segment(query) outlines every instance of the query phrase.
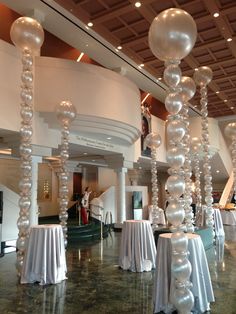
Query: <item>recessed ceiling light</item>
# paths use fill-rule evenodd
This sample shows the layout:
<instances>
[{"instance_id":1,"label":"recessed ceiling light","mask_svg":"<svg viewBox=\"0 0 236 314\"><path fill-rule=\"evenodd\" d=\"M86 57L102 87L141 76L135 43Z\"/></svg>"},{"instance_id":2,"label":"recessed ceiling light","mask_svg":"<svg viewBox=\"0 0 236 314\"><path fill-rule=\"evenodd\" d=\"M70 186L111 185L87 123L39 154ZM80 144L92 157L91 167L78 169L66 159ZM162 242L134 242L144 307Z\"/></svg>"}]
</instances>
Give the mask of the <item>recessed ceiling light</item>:
<instances>
[{"instance_id":1,"label":"recessed ceiling light","mask_svg":"<svg viewBox=\"0 0 236 314\"><path fill-rule=\"evenodd\" d=\"M221 92L217 91L216 90L216 94L219 94Z\"/></svg>"},{"instance_id":2,"label":"recessed ceiling light","mask_svg":"<svg viewBox=\"0 0 236 314\"><path fill-rule=\"evenodd\" d=\"M82 51L77 59L77 62L81 62L80 61L84 55L84 53Z\"/></svg>"},{"instance_id":3,"label":"recessed ceiling light","mask_svg":"<svg viewBox=\"0 0 236 314\"><path fill-rule=\"evenodd\" d=\"M137 8L141 7L141 2L137 1L136 3L135 1L135 7L137 7Z\"/></svg>"},{"instance_id":4,"label":"recessed ceiling light","mask_svg":"<svg viewBox=\"0 0 236 314\"><path fill-rule=\"evenodd\" d=\"M227 101L225 98L224 102L226 103Z\"/></svg>"},{"instance_id":5,"label":"recessed ceiling light","mask_svg":"<svg viewBox=\"0 0 236 314\"><path fill-rule=\"evenodd\" d=\"M118 50L122 50L122 46L118 46L117 48Z\"/></svg>"},{"instance_id":6,"label":"recessed ceiling light","mask_svg":"<svg viewBox=\"0 0 236 314\"><path fill-rule=\"evenodd\" d=\"M159 77L158 80L162 80L162 77Z\"/></svg>"},{"instance_id":7,"label":"recessed ceiling light","mask_svg":"<svg viewBox=\"0 0 236 314\"><path fill-rule=\"evenodd\" d=\"M84 152L83 155L87 155L89 153Z\"/></svg>"},{"instance_id":8,"label":"recessed ceiling light","mask_svg":"<svg viewBox=\"0 0 236 314\"><path fill-rule=\"evenodd\" d=\"M92 161L93 162L95 162L94 158Z\"/></svg>"},{"instance_id":9,"label":"recessed ceiling light","mask_svg":"<svg viewBox=\"0 0 236 314\"><path fill-rule=\"evenodd\" d=\"M140 165L138 169L142 169L142 167Z\"/></svg>"},{"instance_id":10,"label":"recessed ceiling light","mask_svg":"<svg viewBox=\"0 0 236 314\"><path fill-rule=\"evenodd\" d=\"M227 41L230 42L232 41L232 38L227 38Z\"/></svg>"},{"instance_id":11,"label":"recessed ceiling light","mask_svg":"<svg viewBox=\"0 0 236 314\"><path fill-rule=\"evenodd\" d=\"M216 18L219 17L219 13L217 12L216 12L212 15Z\"/></svg>"},{"instance_id":12,"label":"recessed ceiling light","mask_svg":"<svg viewBox=\"0 0 236 314\"><path fill-rule=\"evenodd\" d=\"M108 141L109 140L113 139L111 137L107 137Z\"/></svg>"},{"instance_id":13,"label":"recessed ceiling light","mask_svg":"<svg viewBox=\"0 0 236 314\"><path fill-rule=\"evenodd\" d=\"M233 108L235 107L230 107L231 110L235 109Z\"/></svg>"},{"instance_id":14,"label":"recessed ceiling light","mask_svg":"<svg viewBox=\"0 0 236 314\"><path fill-rule=\"evenodd\" d=\"M115 51L118 52L120 51L116 48Z\"/></svg>"},{"instance_id":15,"label":"recessed ceiling light","mask_svg":"<svg viewBox=\"0 0 236 314\"><path fill-rule=\"evenodd\" d=\"M93 23L92 22L88 22L87 26L88 25L90 27L94 26L93 25Z\"/></svg>"},{"instance_id":16,"label":"recessed ceiling light","mask_svg":"<svg viewBox=\"0 0 236 314\"><path fill-rule=\"evenodd\" d=\"M216 173L219 173L220 171L221 170L216 170Z\"/></svg>"},{"instance_id":17,"label":"recessed ceiling light","mask_svg":"<svg viewBox=\"0 0 236 314\"><path fill-rule=\"evenodd\" d=\"M140 67L144 67L144 66L143 62L141 65L140 63Z\"/></svg>"}]
</instances>

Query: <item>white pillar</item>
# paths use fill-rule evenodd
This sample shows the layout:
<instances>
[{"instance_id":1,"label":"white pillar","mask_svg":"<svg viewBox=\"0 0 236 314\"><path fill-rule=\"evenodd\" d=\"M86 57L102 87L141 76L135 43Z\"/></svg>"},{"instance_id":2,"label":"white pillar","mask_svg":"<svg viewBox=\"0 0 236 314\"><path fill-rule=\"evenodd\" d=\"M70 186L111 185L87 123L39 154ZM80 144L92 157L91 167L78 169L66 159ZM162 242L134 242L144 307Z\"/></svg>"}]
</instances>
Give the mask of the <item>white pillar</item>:
<instances>
[{"instance_id":1,"label":"white pillar","mask_svg":"<svg viewBox=\"0 0 236 314\"><path fill-rule=\"evenodd\" d=\"M116 170L117 174L116 196L117 209L117 213L116 218L117 228L125 219L126 221L126 204L125 185L125 175L127 171L127 169L125 168L121 168Z\"/></svg>"},{"instance_id":2,"label":"white pillar","mask_svg":"<svg viewBox=\"0 0 236 314\"><path fill-rule=\"evenodd\" d=\"M42 162L42 157L36 156L32 156L32 181L31 198L30 217L30 226L39 224L38 223L38 205L37 201L38 183L38 163L41 162Z\"/></svg>"}]
</instances>

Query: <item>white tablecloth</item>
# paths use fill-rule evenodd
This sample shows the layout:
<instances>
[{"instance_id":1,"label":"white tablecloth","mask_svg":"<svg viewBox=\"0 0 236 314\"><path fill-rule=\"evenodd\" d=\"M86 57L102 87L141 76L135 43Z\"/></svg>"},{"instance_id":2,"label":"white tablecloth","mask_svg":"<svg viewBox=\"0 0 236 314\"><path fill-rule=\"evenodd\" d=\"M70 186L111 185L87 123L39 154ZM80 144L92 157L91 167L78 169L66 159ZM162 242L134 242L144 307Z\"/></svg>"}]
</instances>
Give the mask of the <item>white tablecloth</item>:
<instances>
[{"instance_id":1,"label":"white tablecloth","mask_svg":"<svg viewBox=\"0 0 236 314\"><path fill-rule=\"evenodd\" d=\"M42 285L47 284L55 284L60 282L66 278L66 271L67 271L65 255L64 239L62 229L60 225L39 225L35 226L32 226L30 232L28 245L26 251L25 257L23 263L21 278L21 283L29 283L38 282Z\"/></svg>"},{"instance_id":2,"label":"white tablecloth","mask_svg":"<svg viewBox=\"0 0 236 314\"><path fill-rule=\"evenodd\" d=\"M137 272L149 271L153 268L155 268L156 250L153 233L150 222L146 220L128 220L123 223L121 243L119 259L119 265L122 269Z\"/></svg>"},{"instance_id":3,"label":"white tablecloth","mask_svg":"<svg viewBox=\"0 0 236 314\"><path fill-rule=\"evenodd\" d=\"M214 208L214 212L213 214L214 220L214 224L215 232L216 236L225 236L221 214L219 208Z\"/></svg>"},{"instance_id":4,"label":"white tablecloth","mask_svg":"<svg viewBox=\"0 0 236 314\"><path fill-rule=\"evenodd\" d=\"M221 216L222 218L223 224L228 225L236 225L236 210L227 211L223 210L219 211L221 212Z\"/></svg>"},{"instance_id":5,"label":"white tablecloth","mask_svg":"<svg viewBox=\"0 0 236 314\"><path fill-rule=\"evenodd\" d=\"M192 267L192 271L190 279L193 285L192 290L195 300L193 312L198 313L202 313L210 309L210 305L209 303L214 301L214 296L207 261L202 241L199 235L193 234L187 234L189 239L188 243L189 257ZM173 294L174 285L171 281L171 233L160 234L158 241L156 262L156 266L154 288L154 313L162 311L166 313L171 313L173 310L173 306L170 301Z\"/></svg>"}]
</instances>

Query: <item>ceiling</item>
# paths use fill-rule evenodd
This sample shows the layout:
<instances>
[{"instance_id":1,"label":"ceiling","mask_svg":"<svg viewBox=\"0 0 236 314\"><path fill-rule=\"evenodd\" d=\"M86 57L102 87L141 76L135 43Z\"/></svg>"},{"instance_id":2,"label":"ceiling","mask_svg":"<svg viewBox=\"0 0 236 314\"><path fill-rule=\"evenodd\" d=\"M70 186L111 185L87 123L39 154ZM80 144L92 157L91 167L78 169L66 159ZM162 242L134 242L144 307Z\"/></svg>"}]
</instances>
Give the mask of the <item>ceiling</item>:
<instances>
[{"instance_id":1,"label":"ceiling","mask_svg":"<svg viewBox=\"0 0 236 314\"><path fill-rule=\"evenodd\" d=\"M56 2L62 6L69 12L86 24L89 22L93 23L92 29L115 47L122 46L122 53L132 59L137 65L144 64L143 69L155 77L156 79L161 78L164 71L163 62L158 60L152 53L148 45L148 33L150 25L153 20L158 13L168 8L175 7L181 8L191 14L197 24L198 34L197 41L190 55L185 58L181 63L181 68L185 76L192 76L195 68L202 66L210 66L213 72L213 80L209 85L209 103L208 108L210 117L218 117L236 114L236 36L234 35L236 30L236 0L167 0L163 1L151 0L142 0L139 8L134 7L136 1L130 0L56 0ZM192 106L199 106L199 92L192 102ZM213 17L214 13L219 13L219 17Z\"/></svg>"}]
</instances>

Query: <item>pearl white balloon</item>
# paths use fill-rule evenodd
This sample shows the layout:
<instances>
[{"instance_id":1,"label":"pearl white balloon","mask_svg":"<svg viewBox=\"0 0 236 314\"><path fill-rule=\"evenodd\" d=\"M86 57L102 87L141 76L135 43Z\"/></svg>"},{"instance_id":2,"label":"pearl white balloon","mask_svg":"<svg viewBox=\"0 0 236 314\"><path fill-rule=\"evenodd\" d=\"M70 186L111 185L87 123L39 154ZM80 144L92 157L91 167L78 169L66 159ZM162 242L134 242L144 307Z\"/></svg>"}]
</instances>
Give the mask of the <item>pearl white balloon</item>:
<instances>
[{"instance_id":1,"label":"pearl white balloon","mask_svg":"<svg viewBox=\"0 0 236 314\"><path fill-rule=\"evenodd\" d=\"M182 287L184 288L176 289L175 288L174 295L174 304L178 311L178 313L185 314L191 313L191 309L193 308L194 302L194 297L192 293L189 289Z\"/></svg>"},{"instance_id":2,"label":"pearl white balloon","mask_svg":"<svg viewBox=\"0 0 236 314\"><path fill-rule=\"evenodd\" d=\"M172 196L175 197L179 197L184 193L185 187L185 182L183 178L178 175L173 175L169 176L166 183L167 189Z\"/></svg>"},{"instance_id":3,"label":"pearl white balloon","mask_svg":"<svg viewBox=\"0 0 236 314\"><path fill-rule=\"evenodd\" d=\"M28 17L21 17L14 21L14 22L11 27L10 31L10 35L11 39L15 46L22 50L29 50L33 52L34 53L38 53L38 52L42 45L44 40L44 32L42 27L39 22L38 23L35 19Z\"/></svg>"},{"instance_id":4,"label":"pearl white balloon","mask_svg":"<svg viewBox=\"0 0 236 314\"><path fill-rule=\"evenodd\" d=\"M177 201L171 201L168 205L166 209L166 213L167 219L173 226L177 226L181 224L184 218L185 213L184 210L184 209L181 203Z\"/></svg>"},{"instance_id":5,"label":"pearl white balloon","mask_svg":"<svg viewBox=\"0 0 236 314\"><path fill-rule=\"evenodd\" d=\"M197 35L197 29L196 24L192 17L185 11L181 9L174 8L170 8L161 12L153 21L149 30L149 45L151 50L155 56L159 59L163 61L172 60L181 60L189 54L193 47L195 43Z\"/></svg>"},{"instance_id":6,"label":"pearl white balloon","mask_svg":"<svg viewBox=\"0 0 236 314\"><path fill-rule=\"evenodd\" d=\"M191 264L187 258L180 255L173 255L172 258L172 262L171 266L172 272L175 278L180 281L187 281L190 276L192 268L191 269Z\"/></svg>"},{"instance_id":7,"label":"pearl white balloon","mask_svg":"<svg viewBox=\"0 0 236 314\"><path fill-rule=\"evenodd\" d=\"M195 68L194 76L194 80L197 85L201 86L205 86L209 84L211 82L213 74L211 68L210 68L206 66L203 66L196 69Z\"/></svg>"},{"instance_id":8,"label":"pearl white balloon","mask_svg":"<svg viewBox=\"0 0 236 314\"><path fill-rule=\"evenodd\" d=\"M175 147L175 146L168 149L167 154L167 161L170 166L174 168L178 168L183 166L185 161L185 157L184 150L181 148Z\"/></svg>"},{"instance_id":9,"label":"pearl white balloon","mask_svg":"<svg viewBox=\"0 0 236 314\"><path fill-rule=\"evenodd\" d=\"M69 101L63 101L58 105L56 107L56 113L58 121L63 125L67 125L71 123L76 117L76 113L77 114L75 106Z\"/></svg>"},{"instance_id":10,"label":"pearl white balloon","mask_svg":"<svg viewBox=\"0 0 236 314\"><path fill-rule=\"evenodd\" d=\"M188 247L188 239L184 232L177 232L172 234L171 239L172 249L177 253L179 253L186 252Z\"/></svg>"},{"instance_id":11,"label":"pearl white balloon","mask_svg":"<svg viewBox=\"0 0 236 314\"><path fill-rule=\"evenodd\" d=\"M145 141L146 146L147 146L152 149L156 149L157 148L161 145L162 141L160 135L156 133L152 132L153 133L150 133L146 136Z\"/></svg>"},{"instance_id":12,"label":"pearl white balloon","mask_svg":"<svg viewBox=\"0 0 236 314\"><path fill-rule=\"evenodd\" d=\"M167 66L164 71L164 78L165 82L168 86L173 88L177 86L179 84L181 77L181 70L178 64L171 64Z\"/></svg>"},{"instance_id":13,"label":"pearl white balloon","mask_svg":"<svg viewBox=\"0 0 236 314\"><path fill-rule=\"evenodd\" d=\"M234 137L236 137L236 122L231 122L233 123L230 123L226 126L224 131L226 136L232 139Z\"/></svg>"},{"instance_id":14,"label":"pearl white balloon","mask_svg":"<svg viewBox=\"0 0 236 314\"><path fill-rule=\"evenodd\" d=\"M171 120L167 125L167 132L168 138L175 141L175 142L180 141L182 140L185 134L186 128L185 130L185 125L182 121L178 120Z\"/></svg>"},{"instance_id":15,"label":"pearl white balloon","mask_svg":"<svg viewBox=\"0 0 236 314\"><path fill-rule=\"evenodd\" d=\"M196 86L194 80L191 78L186 76L182 76L184 77L181 77L181 80L178 86L181 90L180 94L185 102L188 102L195 94L196 90Z\"/></svg>"},{"instance_id":16,"label":"pearl white balloon","mask_svg":"<svg viewBox=\"0 0 236 314\"><path fill-rule=\"evenodd\" d=\"M183 104L183 100L182 96L178 93L169 93L166 98L165 101L165 106L168 112L170 112L172 114L177 114L181 109Z\"/></svg>"},{"instance_id":17,"label":"pearl white balloon","mask_svg":"<svg viewBox=\"0 0 236 314\"><path fill-rule=\"evenodd\" d=\"M193 137L191 141L191 150L195 153L200 153L200 152L202 145L201 140L197 137Z\"/></svg>"}]
</instances>

